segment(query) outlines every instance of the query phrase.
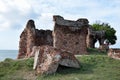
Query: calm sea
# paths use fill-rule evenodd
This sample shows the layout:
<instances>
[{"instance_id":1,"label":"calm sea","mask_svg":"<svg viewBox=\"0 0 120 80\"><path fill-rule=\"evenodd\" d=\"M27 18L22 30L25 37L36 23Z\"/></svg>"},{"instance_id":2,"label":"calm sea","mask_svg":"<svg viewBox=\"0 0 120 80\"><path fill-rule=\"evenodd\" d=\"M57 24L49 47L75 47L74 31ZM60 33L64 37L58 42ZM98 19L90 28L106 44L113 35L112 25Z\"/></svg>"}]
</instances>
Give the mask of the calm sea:
<instances>
[{"instance_id":1,"label":"calm sea","mask_svg":"<svg viewBox=\"0 0 120 80\"><path fill-rule=\"evenodd\" d=\"M16 59L18 54L18 50L0 50L0 61L2 61L6 58Z\"/></svg>"}]
</instances>

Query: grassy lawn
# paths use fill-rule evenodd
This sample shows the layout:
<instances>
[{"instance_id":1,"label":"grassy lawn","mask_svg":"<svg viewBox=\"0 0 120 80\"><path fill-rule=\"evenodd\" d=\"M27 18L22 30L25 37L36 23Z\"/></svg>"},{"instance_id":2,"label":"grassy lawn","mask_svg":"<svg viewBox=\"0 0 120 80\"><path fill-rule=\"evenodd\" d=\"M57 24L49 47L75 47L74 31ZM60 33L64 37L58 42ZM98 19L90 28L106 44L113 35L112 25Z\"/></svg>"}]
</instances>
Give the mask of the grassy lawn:
<instances>
[{"instance_id":1,"label":"grassy lawn","mask_svg":"<svg viewBox=\"0 0 120 80\"><path fill-rule=\"evenodd\" d=\"M120 60L117 60L109 58L105 53L101 53L93 49L89 50L89 52L93 54L89 55L84 55L76 58L80 61L81 65L81 68L79 69L70 68L62 69L58 70L56 73L49 75L42 75L36 76L34 70L32 70L33 63L33 59L14 60L10 59L6 59L5 61L1 62L0 63L0 80L120 80Z\"/></svg>"}]
</instances>

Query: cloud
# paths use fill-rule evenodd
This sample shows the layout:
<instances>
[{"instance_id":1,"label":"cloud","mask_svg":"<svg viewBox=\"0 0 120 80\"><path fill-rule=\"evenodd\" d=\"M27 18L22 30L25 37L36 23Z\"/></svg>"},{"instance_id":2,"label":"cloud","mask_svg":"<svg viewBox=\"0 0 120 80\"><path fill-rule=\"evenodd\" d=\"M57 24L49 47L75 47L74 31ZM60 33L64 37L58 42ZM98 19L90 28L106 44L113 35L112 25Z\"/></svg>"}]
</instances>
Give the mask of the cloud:
<instances>
[{"instance_id":1,"label":"cloud","mask_svg":"<svg viewBox=\"0 0 120 80\"><path fill-rule=\"evenodd\" d=\"M27 2L23 0L8 0L10 1L6 0L2 0L4 1L0 1L0 8L1 6L0 13L0 19L1 17L0 21L1 25L0 23L0 30L15 29L13 28L17 29L14 27L20 27L21 23L22 25L24 20L25 22L25 18L26 20L30 15L31 17L31 12L33 16L34 14L34 13L31 8L29 4L27 4Z\"/></svg>"},{"instance_id":2,"label":"cloud","mask_svg":"<svg viewBox=\"0 0 120 80\"><path fill-rule=\"evenodd\" d=\"M0 8L1 6L0 13L0 31L13 30L17 30L22 31L26 24L27 20L31 19L35 20L36 26L37 28L42 29L53 29L54 23L52 20L52 16L55 15L60 15L64 17L65 19L69 19L76 20L79 18L88 18L88 19L90 23L91 24L97 20L99 20L103 22L107 22L117 30L117 37L120 33L119 25L120 13L120 1L118 0L0 0ZM120 41L120 38L118 37L118 41L119 41Z\"/></svg>"}]
</instances>

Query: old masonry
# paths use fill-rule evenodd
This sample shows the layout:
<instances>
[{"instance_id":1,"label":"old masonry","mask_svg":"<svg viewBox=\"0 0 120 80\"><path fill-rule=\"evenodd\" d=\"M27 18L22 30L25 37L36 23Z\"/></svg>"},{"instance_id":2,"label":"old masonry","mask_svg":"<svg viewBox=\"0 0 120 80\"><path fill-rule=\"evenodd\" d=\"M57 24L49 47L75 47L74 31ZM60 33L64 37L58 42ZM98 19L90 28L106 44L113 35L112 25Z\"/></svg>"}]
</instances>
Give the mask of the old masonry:
<instances>
[{"instance_id":1,"label":"old masonry","mask_svg":"<svg viewBox=\"0 0 120 80\"><path fill-rule=\"evenodd\" d=\"M31 56L31 54L34 48L38 46L46 45L53 46L55 48L64 50L72 53L73 54L87 54L87 50L86 50L87 48L86 39L88 31L87 30L89 26L89 24L87 23L89 23L87 19L79 19L76 21L66 20L62 17L57 15L55 16L53 16L54 24L55 22L54 29L53 31L49 30L40 30L36 29L35 25L33 20L29 20L25 28L21 34L20 36L19 49L18 59L21 58L23 58Z\"/></svg>"},{"instance_id":2,"label":"old masonry","mask_svg":"<svg viewBox=\"0 0 120 80\"><path fill-rule=\"evenodd\" d=\"M89 21L87 19L83 18L79 19L75 21L71 20L67 20L62 17L58 15L54 15L53 17L54 25L54 29L53 31L49 30L42 30L36 29L35 24L33 20L29 20L25 28L21 34L20 36L19 47L19 53L17 59L26 58L34 57L34 64L33 69L35 69L38 74L50 74L56 72L58 67L61 65L63 66L76 68L80 68L80 63L76 58L74 55L88 54L87 49L87 47L93 43L94 42L92 38L90 37L93 32L96 36L95 32L90 29ZM102 41L101 44L102 46Z\"/></svg>"}]
</instances>

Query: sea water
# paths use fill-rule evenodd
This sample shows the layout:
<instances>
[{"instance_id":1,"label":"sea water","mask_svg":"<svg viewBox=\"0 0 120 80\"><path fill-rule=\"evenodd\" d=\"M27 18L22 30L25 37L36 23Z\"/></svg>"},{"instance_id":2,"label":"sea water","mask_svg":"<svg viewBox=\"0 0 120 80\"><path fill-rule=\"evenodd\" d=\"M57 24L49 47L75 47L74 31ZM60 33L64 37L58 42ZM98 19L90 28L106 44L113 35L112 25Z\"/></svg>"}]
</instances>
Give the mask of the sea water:
<instances>
[{"instance_id":1,"label":"sea water","mask_svg":"<svg viewBox=\"0 0 120 80\"><path fill-rule=\"evenodd\" d=\"M0 50L0 61L2 61L7 58L16 59L18 54L18 50Z\"/></svg>"}]
</instances>

